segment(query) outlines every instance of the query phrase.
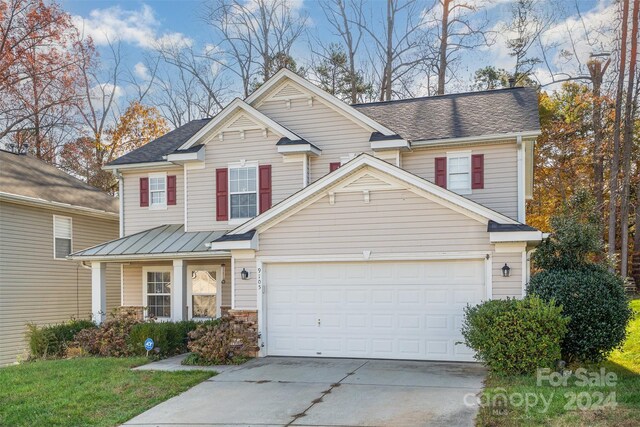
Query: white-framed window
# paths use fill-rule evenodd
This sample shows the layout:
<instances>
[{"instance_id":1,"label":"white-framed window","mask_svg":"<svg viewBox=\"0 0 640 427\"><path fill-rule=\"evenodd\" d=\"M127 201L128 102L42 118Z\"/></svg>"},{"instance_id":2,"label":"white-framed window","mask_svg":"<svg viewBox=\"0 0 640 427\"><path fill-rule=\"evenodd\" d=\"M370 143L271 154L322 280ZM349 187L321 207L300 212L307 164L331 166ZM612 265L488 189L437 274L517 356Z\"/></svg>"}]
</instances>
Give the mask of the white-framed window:
<instances>
[{"instance_id":1,"label":"white-framed window","mask_svg":"<svg viewBox=\"0 0 640 427\"><path fill-rule=\"evenodd\" d=\"M245 162L244 164L236 165L229 165L229 217L230 221L248 219L255 217L258 212L258 164Z\"/></svg>"},{"instance_id":2,"label":"white-framed window","mask_svg":"<svg viewBox=\"0 0 640 427\"><path fill-rule=\"evenodd\" d=\"M447 189L455 192L459 194L471 194L471 151L460 151L458 152L447 152Z\"/></svg>"},{"instance_id":3,"label":"white-framed window","mask_svg":"<svg viewBox=\"0 0 640 427\"><path fill-rule=\"evenodd\" d=\"M167 318L171 318L171 290L172 284L170 267L145 267L143 270L144 302L146 309L146 316L150 317Z\"/></svg>"},{"instance_id":4,"label":"white-framed window","mask_svg":"<svg viewBox=\"0 0 640 427\"><path fill-rule=\"evenodd\" d=\"M63 216L53 215L54 255L54 259L65 259L72 251L72 218Z\"/></svg>"},{"instance_id":5,"label":"white-framed window","mask_svg":"<svg viewBox=\"0 0 640 427\"><path fill-rule=\"evenodd\" d=\"M166 209L167 205L167 184L166 173L153 173L149 175L149 207L152 209Z\"/></svg>"}]
</instances>

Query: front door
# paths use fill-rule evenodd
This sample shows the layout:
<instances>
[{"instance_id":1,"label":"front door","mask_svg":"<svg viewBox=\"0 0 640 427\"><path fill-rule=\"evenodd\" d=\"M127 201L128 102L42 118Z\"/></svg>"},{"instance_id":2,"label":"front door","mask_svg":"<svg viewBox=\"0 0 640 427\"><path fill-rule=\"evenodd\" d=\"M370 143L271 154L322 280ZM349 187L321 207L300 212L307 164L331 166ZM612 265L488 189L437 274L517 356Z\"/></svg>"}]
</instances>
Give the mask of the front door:
<instances>
[{"instance_id":1,"label":"front door","mask_svg":"<svg viewBox=\"0 0 640 427\"><path fill-rule=\"evenodd\" d=\"M221 266L194 266L189 269L187 291L189 319L199 320L203 320L220 317Z\"/></svg>"}]
</instances>

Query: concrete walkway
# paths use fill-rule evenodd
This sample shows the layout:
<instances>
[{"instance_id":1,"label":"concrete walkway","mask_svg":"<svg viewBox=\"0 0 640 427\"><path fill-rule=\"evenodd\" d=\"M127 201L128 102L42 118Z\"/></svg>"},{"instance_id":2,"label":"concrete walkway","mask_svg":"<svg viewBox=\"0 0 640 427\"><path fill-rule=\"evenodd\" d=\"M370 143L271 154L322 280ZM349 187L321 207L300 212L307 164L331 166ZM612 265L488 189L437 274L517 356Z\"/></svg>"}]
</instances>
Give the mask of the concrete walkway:
<instances>
[{"instance_id":1,"label":"concrete walkway","mask_svg":"<svg viewBox=\"0 0 640 427\"><path fill-rule=\"evenodd\" d=\"M187 353L149 363L132 369L134 370L147 371L192 371L196 370L213 371L220 373L240 368L240 365L223 365L201 366L182 365L182 361L191 353Z\"/></svg>"},{"instance_id":2,"label":"concrete walkway","mask_svg":"<svg viewBox=\"0 0 640 427\"><path fill-rule=\"evenodd\" d=\"M464 403L474 401L473 396L481 391L485 370L479 364L342 359L290 358L269 357L253 360L222 373L126 422L127 426L170 426L201 425L205 426L236 425L289 426L471 426L478 408Z\"/></svg>"}]
</instances>

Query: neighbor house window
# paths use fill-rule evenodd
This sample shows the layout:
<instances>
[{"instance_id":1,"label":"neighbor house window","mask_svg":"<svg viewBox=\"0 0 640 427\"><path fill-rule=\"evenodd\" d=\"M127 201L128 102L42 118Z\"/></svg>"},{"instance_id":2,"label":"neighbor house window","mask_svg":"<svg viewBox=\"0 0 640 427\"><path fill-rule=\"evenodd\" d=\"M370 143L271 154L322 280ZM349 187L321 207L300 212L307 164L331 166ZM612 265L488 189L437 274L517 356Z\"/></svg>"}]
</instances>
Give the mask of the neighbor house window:
<instances>
[{"instance_id":1,"label":"neighbor house window","mask_svg":"<svg viewBox=\"0 0 640 427\"><path fill-rule=\"evenodd\" d=\"M146 292L147 316L152 317L167 318L171 316L171 273L168 271L146 271Z\"/></svg>"},{"instance_id":2,"label":"neighbor house window","mask_svg":"<svg viewBox=\"0 0 640 427\"><path fill-rule=\"evenodd\" d=\"M462 194L467 194L471 193L471 156L470 152L460 152L458 153L447 153L447 188L452 191Z\"/></svg>"},{"instance_id":3,"label":"neighbor house window","mask_svg":"<svg viewBox=\"0 0 640 427\"><path fill-rule=\"evenodd\" d=\"M250 166L246 167L230 167L229 169L230 218L234 219L251 218L257 215L257 166Z\"/></svg>"},{"instance_id":4,"label":"neighbor house window","mask_svg":"<svg viewBox=\"0 0 640 427\"><path fill-rule=\"evenodd\" d=\"M167 196L166 185L166 174L149 174L149 195L150 207L163 208L167 206L167 201L166 194Z\"/></svg>"},{"instance_id":5,"label":"neighbor house window","mask_svg":"<svg viewBox=\"0 0 640 427\"><path fill-rule=\"evenodd\" d=\"M55 215L53 216L54 232L54 258L59 259L64 259L72 252L72 219L69 217L64 217Z\"/></svg>"}]
</instances>

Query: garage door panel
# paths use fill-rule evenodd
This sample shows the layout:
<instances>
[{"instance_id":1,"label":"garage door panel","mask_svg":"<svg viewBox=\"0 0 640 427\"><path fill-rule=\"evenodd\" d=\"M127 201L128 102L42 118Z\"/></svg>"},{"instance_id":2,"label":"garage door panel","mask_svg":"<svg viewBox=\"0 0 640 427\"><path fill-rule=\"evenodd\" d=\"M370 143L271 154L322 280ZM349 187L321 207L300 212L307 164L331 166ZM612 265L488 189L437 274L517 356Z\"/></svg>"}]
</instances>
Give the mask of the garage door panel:
<instances>
[{"instance_id":1,"label":"garage door panel","mask_svg":"<svg viewBox=\"0 0 640 427\"><path fill-rule=\"evenodd\" d=\"M266 332L267 353L271 355L392 358L399 359L453 360L472 360L473 353L465 347L454 343L462 340L460 333L464 307L469 303L476 304L484 298L484 260L438 261L384 263L380 262L297 264L269 264L265 266L267 287Z\"/></svg>"}]
</instances>

